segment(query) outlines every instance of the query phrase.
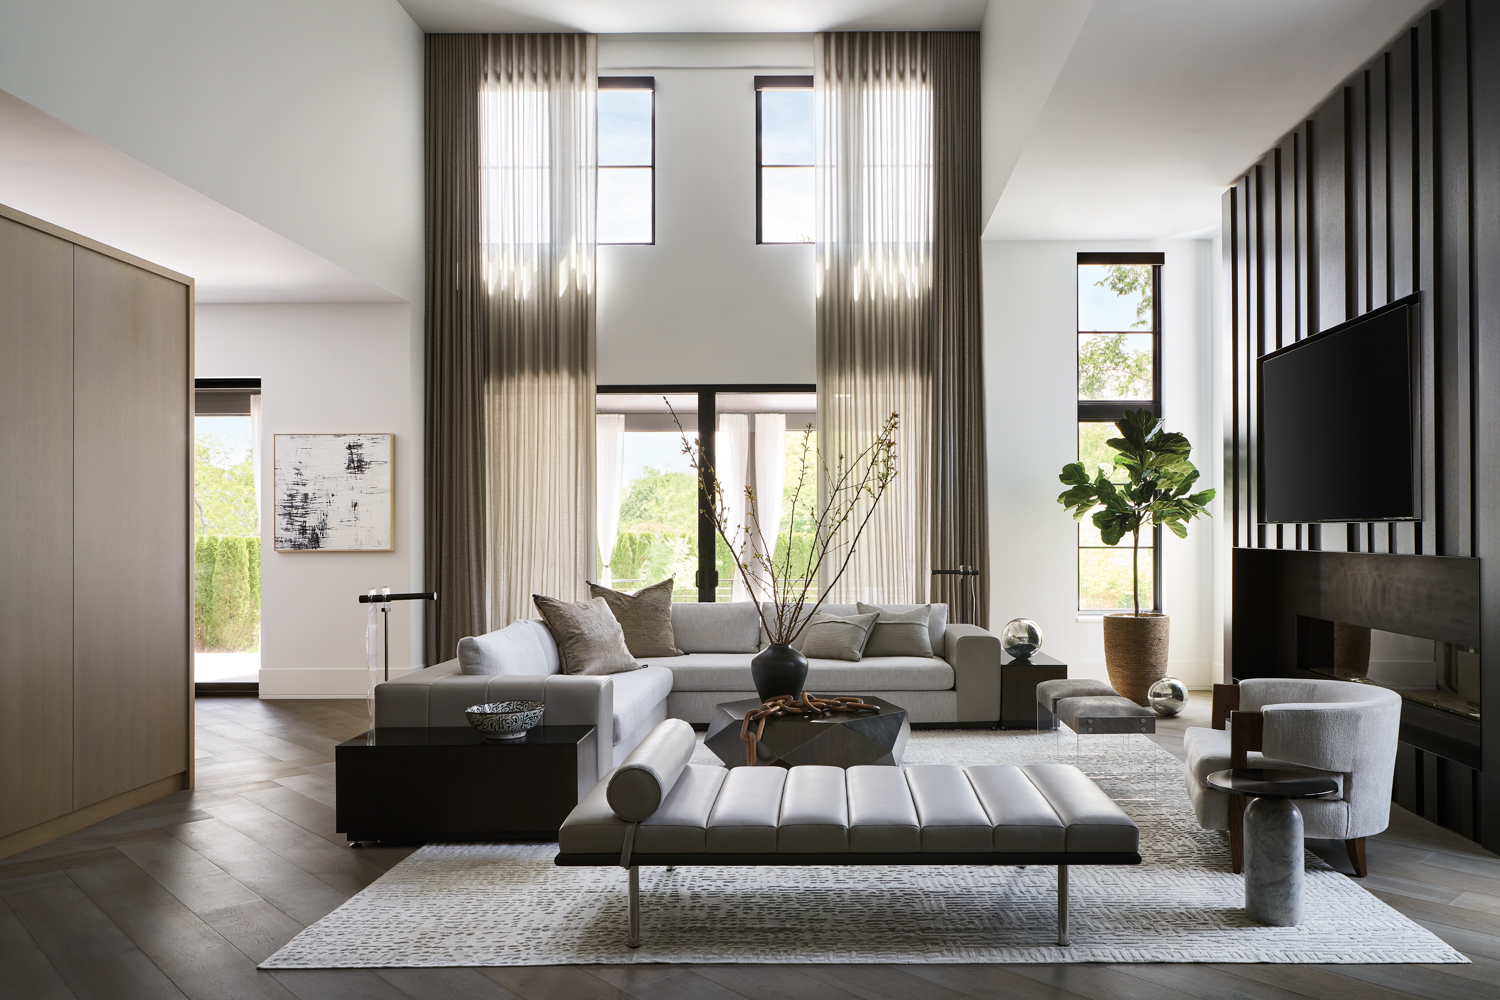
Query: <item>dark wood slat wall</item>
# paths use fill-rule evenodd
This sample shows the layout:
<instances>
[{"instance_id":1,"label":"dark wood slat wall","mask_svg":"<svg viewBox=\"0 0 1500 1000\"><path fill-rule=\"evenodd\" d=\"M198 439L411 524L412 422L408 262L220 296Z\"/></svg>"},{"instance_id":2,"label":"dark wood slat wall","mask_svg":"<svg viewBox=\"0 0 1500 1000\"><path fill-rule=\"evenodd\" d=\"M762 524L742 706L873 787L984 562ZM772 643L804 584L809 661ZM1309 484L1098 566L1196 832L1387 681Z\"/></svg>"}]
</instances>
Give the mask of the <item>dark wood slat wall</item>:
<instances>
[{"instance_id":1,"label":"dark wood slat wall","mask_svg":"<svg viewBox=\"0 0 1500 1000\"><path fill-rule=\"evenodd\" d=\"M1494 263L1500 260L1500 9L1474 0L1451 0L1427 14L1351 77L1223 195L1223 240L1232 342L1226 427L1224 496L1231 544L1235 547L1490 557L1481 576L1487 594L1500 593L1500 502L1479 499L1500 496L1500 363L1485 350L1500 345L1500 289ZM1256 507L1256 360L1262 355L1414 292L1422 292L1422 521L1396 524L1261 525ZM1483 715L1487 720L1483 770L1474 770L1403 745L1401 800L1494 847L1500 846L1500 667L1500 601L1490 600L1483 611ZM1226 658L1230 655L1233 620L1226 628Z\"/></svg>"}]
</instances>

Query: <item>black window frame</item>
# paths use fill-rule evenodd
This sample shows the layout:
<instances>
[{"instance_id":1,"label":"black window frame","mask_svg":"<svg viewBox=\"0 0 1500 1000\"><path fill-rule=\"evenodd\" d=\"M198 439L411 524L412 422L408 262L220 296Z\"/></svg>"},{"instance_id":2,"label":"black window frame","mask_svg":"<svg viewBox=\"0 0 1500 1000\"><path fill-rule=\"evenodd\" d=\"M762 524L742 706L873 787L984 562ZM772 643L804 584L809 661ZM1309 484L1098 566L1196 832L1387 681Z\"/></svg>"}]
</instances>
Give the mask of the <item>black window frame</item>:
<instances>
[{"instance_id":1,"label":"black window frame","mask_svg":"<svg viewBox=\"0 0 1500 1000\"><path fill-rule=\"evenodd\" d=\"M786 384L776 383L754 384L690 383L686 384L652 384L640 385L618 384L596 385L596 394L665 395L696 394L698 400L697 419L700 430L698 438L703 464L709 470L708 485L713 484L716 455L716 434L702 434L702 427L717 428L717 395L747 393L816 393L816 384ZM695 582L699 603L716 603L719 584L717 544L718 536L709 508L708 490L700 482L698 499L697 544L698 567Z\"/></svg>"},{"instance_id":2,"label":"black window frame","mask_svg":"<svg viewBox=\"0 0 1500 1000\"><path fill-rule=\"evenodd\" d=\"M1075 268L1075 369L1074 392L1077 393L1077 370L1081 338L1085 333L1139 333L1143 331L1082 331L1079 309L1082 288L1077 270L1081 266L1114 264L1151 265L1153 270L1152 293L1152 400L1078 400L1077 423L1111 423L1122 419L1126 410L1148 408L1159 418L1165 415L1162 388L1163 345L1162 271L1166 255L1161 252L1078 252ZM1162 532L1160 526L1152 528L1152 612L1162 613ZM1102 615L1120 612L1118 608L1103 609L1085 608L1081 605L1079 562L1075 554L1075 601L1080 615ZM1097 547L1081 545L1075 535L1075 552Z\"/></svg>"},{"instance_id":3,"label":"black window frame","mask_svg":"<svg viewBox=\"0 0 1500 1000\"><path fill-rule=\"evenodd\" d=\"M787 246L808 244L800 241L766 241L762 238L763 208L763 195L762 184L763 170L767 167L762 162L762 109L761 96L764 90L814 90L814 77L810 75L758 75L754 77L755 101L755 162L754 167L756 200L755 223L755 245ZM811 168L816 164L778 164L771 167Z\"/></svg>"},{"instance_id":4,"label":"black window frame","mask_svg":"<svg viewBox=\"0 0 1500 1000\"><path fill-rule=\"evenodd\" d=\"M605 242L596 240L597 246L655 246L656 172L655 156L656 150L656 125L655 78L651 76L611 76L597 78L598 90L645 90L651 92L651 112L650 163L645 167L650 170L651 193L650 217L651 239L644 242ZM641 169L641 165L598 165L597 170L624 169Z\"/></svg>"}]
</instances>

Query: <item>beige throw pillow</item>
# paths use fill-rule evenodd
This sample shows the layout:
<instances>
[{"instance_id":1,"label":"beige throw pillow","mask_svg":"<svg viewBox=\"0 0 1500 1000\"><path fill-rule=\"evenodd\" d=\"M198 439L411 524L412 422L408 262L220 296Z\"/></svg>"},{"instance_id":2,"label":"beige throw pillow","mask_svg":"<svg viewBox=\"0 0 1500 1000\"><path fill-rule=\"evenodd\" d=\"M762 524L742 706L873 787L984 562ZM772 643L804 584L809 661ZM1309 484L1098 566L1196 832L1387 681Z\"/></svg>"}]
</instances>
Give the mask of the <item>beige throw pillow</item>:
<instances>
[{"instance_id":1,"label":"beige throw pillow","mask_svg":"<svg viewBox=\"0 0 1500 1000\"><path fill-rule=\"evenodd\" d=\"M899 656L930 657L934 655L931 643L930 630L931 604L899 609L870 605L860 602L856 607L861 614L876 613L878 618L863 654L867 656Z\"/></svg>"},{"instance_id":2,"label":"beige throw pillow","mask_svg":"<svg viewBox=\"0 0 1500 1000\"><path fill-rule=\"evenodd\" d=\"M640 667L627 648L621 626L603 599L596 597L584 602L568 602L533 594L533 599L557 645L560 656L562 673L572 675L593 675L610 674L634 670Z\"/></svg>"},{"instance_id":3,"label":"beige throw pillow","mask_svg":"<svg viewBox=\"0 0 1500 1000\"><path fill-rule=\"evenodd\" d=\"M627 647L634 657L672 657L684 655L674 644L674 635L671 617L674 580L670 578L631 594L617 591L594 583L589 584L591 596L604 600L622 628Z\"/></svg>"},{"instance_id":4,"label":"beige throw pillow","mask_svg":"<svg viewBox=\"0 0 1500 1000\"><path fill-rule=\"evenodd\" d=\"M798 649L808 658L817 658L859 661L871 630L878 618L878 613L841 616L819 611L812 618L799 637Z\"/></svg>"}]
</instances>

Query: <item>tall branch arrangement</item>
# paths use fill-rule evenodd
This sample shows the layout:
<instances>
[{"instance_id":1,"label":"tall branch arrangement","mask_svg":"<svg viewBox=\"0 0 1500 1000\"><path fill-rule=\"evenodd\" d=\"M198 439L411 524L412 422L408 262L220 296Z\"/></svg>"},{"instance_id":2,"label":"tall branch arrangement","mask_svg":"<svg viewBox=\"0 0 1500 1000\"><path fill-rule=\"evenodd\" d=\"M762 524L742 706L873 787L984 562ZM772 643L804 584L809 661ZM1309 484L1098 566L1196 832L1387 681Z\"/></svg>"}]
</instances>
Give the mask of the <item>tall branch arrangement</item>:
<instances>
[{"instance_id":1,"label":"tall branch arrangement","mask_svg":"<svg viewBox=\"0 0 1500 1000\"><path fill-rule=\"evenodd\" d=\"M832 467L816 455L811 424L802 431L798 471L792 486L786 531L767 542L756 518L746 516L752 524L733 524L715 473L703 463L701 450L689 439L669 401L668 406L683 441L683 450L694 471L718 536L723 539L754 604L771 645L790 645L845 574L860 538L896 474L896 443L899 415L891 413L872 442L852 457L839 454ZM814 534L805 558L793 566L793 537L799 511L812 515ZM821 572L827 566L834 570L827 589L813 599ZM746 511L758 510L756 491L749 485L745 487ZM819 474L827 487L819 500ZM776 556L776 541L783 541L781 556ZM766 603L775 608L771 618L767 618ZM748 558L741 559L741 548L749 548Z\"/></svg>"},{"instance_id":2,"label":"tall branch arrangement","mask_svg":"<svg viewBox=\"0 0 1500 1000\"><path fill-rule=\"evenodd\" d=\"M1204 506L1215 497L1215 489L1190 493L1200 474L1188 459L1192 446L1183 434L1162 430L1163 421L1148 409L1128 410L1115 425L1122 437L1109 439L1106 444L1117 451L1113 465L1127 472L1128 482L1117 487L1101 470L1091 482L1083 462L1066 464L1058 479L1069 488L1057 498L1077 521L1101 506L1091 519L1105 544L1114 546L1128 533L1133 539L1132 578L1135 616L1140 617L1138 556L1141 527L1164 525L1180 538L1186 538L1187 522L1208 513Z\"/></svg>"}]
</instances>

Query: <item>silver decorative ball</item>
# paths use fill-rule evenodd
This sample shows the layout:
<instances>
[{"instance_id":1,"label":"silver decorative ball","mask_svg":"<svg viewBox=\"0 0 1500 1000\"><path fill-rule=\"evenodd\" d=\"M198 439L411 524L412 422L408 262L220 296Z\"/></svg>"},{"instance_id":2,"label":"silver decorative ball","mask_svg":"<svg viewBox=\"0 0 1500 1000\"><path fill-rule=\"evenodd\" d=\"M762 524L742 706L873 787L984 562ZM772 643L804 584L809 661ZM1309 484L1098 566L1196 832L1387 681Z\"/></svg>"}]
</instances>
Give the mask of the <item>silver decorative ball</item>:
<instances>
[{"instance_id":1,"label":"silver decorative ball","mask_svg":"<svg viewBox=\"0 0 1500 1000\"><path fill-rule=\"evenodd\" d=\"M1178 679L1170 676L1155 681L1148 690L1148 703L1158 717L1173 717L1179 714L1189 698L1189 693L1184 683Z\"/></svg>"},{"instance_id":2,"label":"silver decorative ball","mask_svg":"<svg viewBox=\"0 0 1500 1000\"><path fill-rule=\"evenodd\" d=\"M1027 659L1041 647L1043 639L1042 631L1036 623L1028 619L1019 618L1011 621L1002 629L1000 637L1003 651L1015 659Z\"/></svg>"}]
</instances>

